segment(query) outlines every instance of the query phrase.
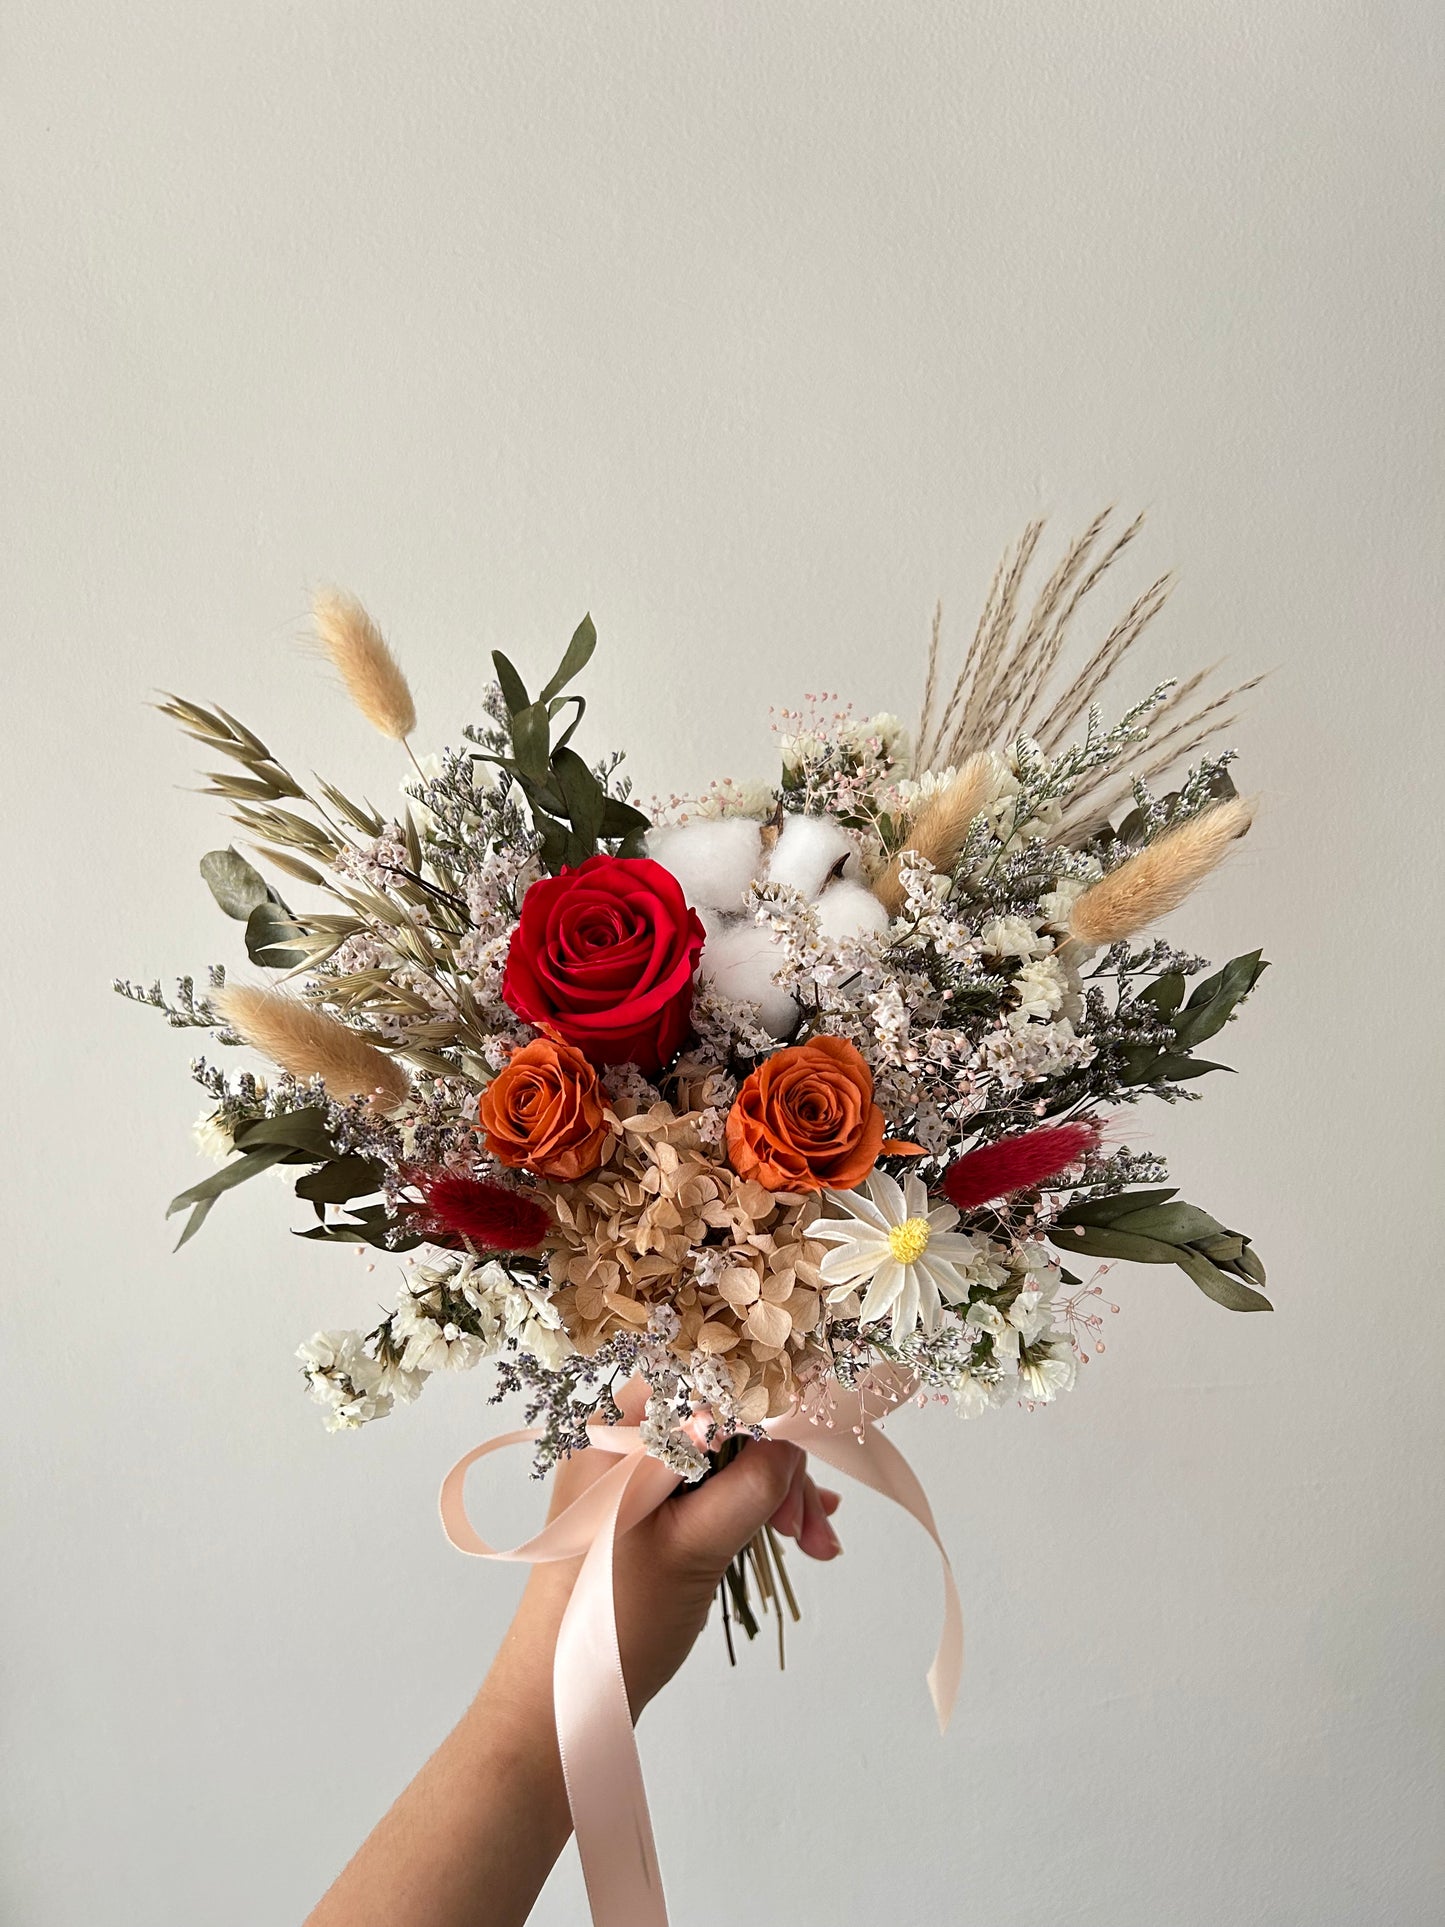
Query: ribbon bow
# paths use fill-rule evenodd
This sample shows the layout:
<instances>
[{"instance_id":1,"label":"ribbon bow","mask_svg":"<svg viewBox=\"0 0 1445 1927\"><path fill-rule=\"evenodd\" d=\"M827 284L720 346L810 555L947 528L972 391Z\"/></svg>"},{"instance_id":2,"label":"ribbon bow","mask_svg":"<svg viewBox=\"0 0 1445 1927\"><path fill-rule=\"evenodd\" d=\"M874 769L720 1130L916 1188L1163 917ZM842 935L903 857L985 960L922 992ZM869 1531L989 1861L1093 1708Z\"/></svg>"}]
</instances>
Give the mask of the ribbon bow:
<instances>
[{"instance_id":1,"label":"ribbon bow","mask_svg":"<svg viewBox=\"0 0 1445 1927\"><path fill-rule=\"evenodd\" d=\"M681 1482L679 1476L645 1451L638 1426L620 1423L590 1427L591 1447L618 1461L536 1535L510 1550L493 1548L476 1533L467 1516L464 1491L467 1472L482 1457L541 1436L537 1427L505 1433L467 1453L448 1473L439 1496L442 1525L452 1545L472 1556L534 1564L581 1558L582 1564L561 1623L554 1661L554 1703L558 1746L594 1927L667 1927L668 1919L641 1768L619 1654L612 1579L615 1542L663 1503ZM827 1427L794 1411L764 1424L767 1436L797 1444L835 1469L893 1500L917 1520L939 1548L944 1584L944 1623L928 1682L942 1732L952 1711L961 1672L963 1635L961 1607L952 1572L923 1488L904 1457L880 1432L872 1405L856 1393L839 1393Z\"/></svg>"}]
</instances>

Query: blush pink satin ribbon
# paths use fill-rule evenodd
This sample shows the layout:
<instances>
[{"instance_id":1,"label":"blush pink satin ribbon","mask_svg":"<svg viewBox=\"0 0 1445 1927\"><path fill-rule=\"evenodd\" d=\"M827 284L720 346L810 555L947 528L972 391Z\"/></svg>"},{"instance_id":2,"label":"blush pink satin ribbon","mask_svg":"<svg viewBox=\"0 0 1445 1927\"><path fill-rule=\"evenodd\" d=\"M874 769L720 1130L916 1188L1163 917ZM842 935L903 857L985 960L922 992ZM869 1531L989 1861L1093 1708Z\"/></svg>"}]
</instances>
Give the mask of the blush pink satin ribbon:
<instances>
[{"instance_id":1,"label":"blush pink satin ribbon","mask_svg":"<svg viewBox=\"0 0 1445 1927\"><path fill-rule=\"evenodd\" d=\"M559 1749L594 1927L667 1927L668 1918L644 1785L619 1654L612 1579L615 1542L659 1506L682 1481L645 1451L638 1426L620 1424L591 1426L592 1448L618 1461L536 1535L510 1550L494 1549L475 1532L466 1513L464 1490L467 1472L480 1458L541 1436L537 1429L510 1431L472 1450L450 1470L439 1494L442 1524L451 1543L466 1554L493 1559L539 1564L581 1557L583 1562L561 1624L554 1663L554 1706ZM962 1668L963 1630L959 1593L927 1499L915 1474L856 1394L839 1394L829 1427L793 1412L765 1424L767 1436L796 1443L815 1457L894 1501L919 1522L939 1550L944 1582L944 1624L928 1680L941 1731L947 1728Z\"/></svg>"}]
</instances>

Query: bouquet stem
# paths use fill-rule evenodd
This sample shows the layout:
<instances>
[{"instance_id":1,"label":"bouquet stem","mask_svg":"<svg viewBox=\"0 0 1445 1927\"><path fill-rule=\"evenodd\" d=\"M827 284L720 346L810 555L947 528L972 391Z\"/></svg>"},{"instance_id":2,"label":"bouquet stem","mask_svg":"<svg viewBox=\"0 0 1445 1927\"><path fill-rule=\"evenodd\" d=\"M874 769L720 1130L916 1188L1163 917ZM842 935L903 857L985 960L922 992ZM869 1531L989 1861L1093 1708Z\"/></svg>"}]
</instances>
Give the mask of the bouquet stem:
<instances>
[{"instance_id":1,"label":"bouquet stem","mask_svg":"<svg viewBox=\"0 0 1445 1927\"><path fill-rule=\"evenodd\" d=\"M750 1641L761 1632L759 1615L773 1612L777 1623L778 1662L781 1670L785 1667L785 1609L795 1624L800 1618L800 1610L787 1573L782 1543L770 1524L761 1528L731 1562L719 1586L723 1628L730 1664L737 1665L731 1625L735 1620ZM714 1469L721 1469L736 1455L744 1441L729 1438L714 1455ZM755 1589L757 1610L752 1600Z\"/></svg>"}]
</instances>

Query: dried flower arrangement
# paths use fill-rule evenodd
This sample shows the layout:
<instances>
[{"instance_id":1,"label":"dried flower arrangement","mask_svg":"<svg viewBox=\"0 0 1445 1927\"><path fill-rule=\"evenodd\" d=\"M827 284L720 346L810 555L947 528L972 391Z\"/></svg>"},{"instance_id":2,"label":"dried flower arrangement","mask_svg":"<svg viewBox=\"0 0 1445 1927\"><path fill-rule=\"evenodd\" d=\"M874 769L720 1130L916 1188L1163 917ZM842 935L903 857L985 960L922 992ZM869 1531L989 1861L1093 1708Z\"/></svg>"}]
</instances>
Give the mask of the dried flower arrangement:
<instances>
[{"instance_id":1,"label":"dried flower arrangement","mask_svg":"<svg viewBox=\"0 0 1445 1927\"><path fill-rule=\"evenodd\" d=\"M172 1201L192 1238L224 1191L273 1166L295 1166L312 1239L405 1255L395 1307L371 1330L319 1332L300 1351L306 1382L333 1429L352 1429L416 1398L432 1375L495 1362L494 1399L524 1391L540 1473L620 1422L619 1390L639 1377L649 1392L640 1443L678 1479L696 1480L750 1432L918 1393L945 1397L964 1413L1054 1401L1100 1343L1102 1288L1070 1268L1083 1258L1174 1264L1223 1307L1266 1310L1263 1268L1247 1237L1175 1196L1160 1158L1125 1146L1109 1116L1150 1096L1176 1103L1218 1064L1196 1053L1229 1021L1266 966L1256 950L1216 971L1153 935L1251 826L1217 739L1242 688L1210 697L1204 673L1160 686L1107 728L1095 699L1165 603L1167 577L1132 604L1061 692L1053 686L1080 610L1138 534L1098 516L1025 604L1041 524L1004 557L958 674L948 682L936 618L919 729L845 710L781 713L778 778L641 811L614 754L591 764L572 746L586 705L571 689L596 646L589 618L535 696L506 656L460 746L418 763L415 707L401 668L360 603L332 593L316 603L318 638L364 717L413 757L396 809L383 813L320 780L308 789L235 717L173 696L160 708L223 765L207 781L278 883L230 847L202 858L201 874L275 987L182 979L176 997L120 982L120 992L267 1060L265 1076L194 1062L210 1103L198 1133L221 1167ZM763 1535L723 1586L723 1612L756 1631L749 1575L763 1604L793 1603L775 1543ZM1201 751L1164 794L1153 786Z\"/></svg>"}]
</instances>

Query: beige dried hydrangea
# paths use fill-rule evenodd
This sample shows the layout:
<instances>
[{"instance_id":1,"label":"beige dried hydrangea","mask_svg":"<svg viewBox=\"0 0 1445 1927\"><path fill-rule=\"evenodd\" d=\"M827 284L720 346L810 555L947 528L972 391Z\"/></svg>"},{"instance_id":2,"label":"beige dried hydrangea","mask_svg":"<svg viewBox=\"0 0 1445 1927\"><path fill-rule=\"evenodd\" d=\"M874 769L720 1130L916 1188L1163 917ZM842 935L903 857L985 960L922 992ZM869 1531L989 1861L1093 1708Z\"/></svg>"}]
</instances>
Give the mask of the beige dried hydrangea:
<instances>
[{"instance_id":1,"label":"beige dried hydrangea","mask_svg":"<svg viewBox=\"0 0 1445 1927\"><path fill-rule=\"evenodd\" d=\"M548 1245L549 1268L564 1325L580 1351L591 1354L615 1331L626 1327L663 1332L681 1363L698 1354L715 1359L731 1377L738 1421L749 1424L786 1412L794 1402L794 1376L810 1349L816 1349L822 1306L821 1244L806 1235L819 1209L815 1198L774 1192L737 1176L727 1165L704 1112L675 1110L660 1100L644 1113L614 1119L617 1132L603 1166L581 1182L544 1186L556 1223Z\"/></svg>"}]
</instances>

